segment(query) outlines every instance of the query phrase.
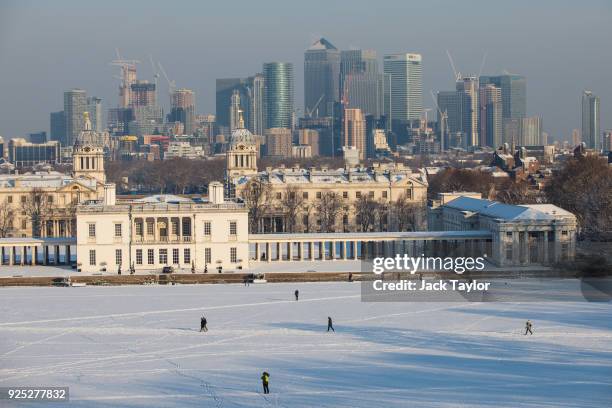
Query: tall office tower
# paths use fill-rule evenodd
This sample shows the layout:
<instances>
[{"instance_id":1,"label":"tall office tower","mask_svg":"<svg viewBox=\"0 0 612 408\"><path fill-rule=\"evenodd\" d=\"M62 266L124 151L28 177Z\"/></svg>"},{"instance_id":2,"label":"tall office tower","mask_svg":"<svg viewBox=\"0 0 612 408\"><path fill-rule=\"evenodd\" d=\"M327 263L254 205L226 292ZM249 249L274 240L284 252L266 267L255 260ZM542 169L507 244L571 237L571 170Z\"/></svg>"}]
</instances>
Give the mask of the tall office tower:
<instances>
[{"instance_id":1,"label":"tall office tower","mask_svg":"<svg viewBox=\"0 0 612 408\"><path fill-rule=\"evenodd\" d=\"M60 140L60 144L63 146L72 146L79 134L83 129L84 124L83 119L83 114L87 108L87 102L86 91L81 89L73 89L64 92L64 110L66 122L65 128L66 130L64 140Z\"/></svg>"},{"instance_id":2,"label":"tall office tower","mask_svg":"<svg viewBox=\"0 0 612 408\"><path fill-rule=\"evenodd\" d=\"M156 88L154 83L150 83L145 80L142 81L136 81L131 84L131 92L130 107L141 107L154 106L157 104L156 97Z\"/></svg>"},{"instance_id":3,"label":"tall office tower","mask_svg":"<svg viewBox=\"0 0 612 408\"><path fill-rule=\"evenodd\" d=\"M494 76L480 76L480 86L492 84L501 89L503 113L502 114L502 119L504 120L512 118L521 118L526 117L526 107L527 103L526 96L526 80L524 76L507 74Z\"/></svg>"},{"instance_id":4,"label":"tall office tower","mask_svg":"<svg viewBox=\"0 0 612 408\"><path fill-rule=\"evenodd\" d=\"M233 133L235 129L238 129L241 116L239 115L242 111L240 103L240 93L236 88L231 96L230 111L230 132Z\"/></svg>"},{"instance_id":5,"label":"tall office tower","mask_svg":"<svg viewBox=\"0 0 612 408\"><path fill-rule=\"evenodd\" d=\"M195 93L191 90L182 88L174 91L171 97L171 111L169 117L169 122L180 122L183 124L184 134L192 135L194 130L195 110Z\"/></svg>"},{"instance_id":6,"label":"tall office tower","mask_svg":"<svg viewBox=\"0 0 612 408\"><path fill-rule=\"evenodd\" d=\"M309 47L304 54L304 105L306 115L310 117L332 116L333 103L339 101L339 88L340 54L336 47L331 44L327 39L321 38Z\"/></svg>"},{"instance_id":7,"label":"tall office tower","mask_svg":"<svg viewBox=\"0 0 612 408\"><path fill-rule=\"evenodd\" d=\"M97 132L102 132L104 127L103 116L102 99L94 96L87 98L87 113L88 111L93 130Z\"/></svg>"},{"instance_id":8,"label":"tall office tower","mask_svg":"<svg viewBox=\"0 0 612 408\"><path fill-rule=\"evenodd\" d=\"M265 85L265 81L263 75L259 73L251 77L247 78L247 90L249 97L249 101L247 115L247 127L254 135L263 135L264 131L264 126L265 120L264 113L265 101L264 103Z\"/></svg>"},{"instance_id":9,"label":"tall office tower","mask_svg":"<svg viewBox=\"0 0 612 408\"><path fill-rule=\"evenodd\" d=\"M379 89L382 84L378 69L378 64L375 50L349 50L341 52L340 65L340 97L345 103L345 107L361 109L365 115L373 115L378 118L383 114L382 99L379 94Z\"/></svg>"},{"instance_id":10,"label":"tall office tower","mask_svg":"<svg viewBox=\"0 0 612 408\"><path fill-rule=\"evenodd\" d=\"M353 147L358 149L359 160L365 160L367 153L366 128L366 122L365 117L360 109L351 109L344 109L343 138L343 147Z\"/></svg>"},{"instance_id":11,"label":"tall office tower","mask_svg":"<svg viewBox=\"0 0 612 408\"><path fill-rule=\"evenodd\" d=\"M399 54L385 55L383 62L383 73L390 76L389 98L390 102L390 113L394 121L403 121L420 120L422 113L423 100L422 93L422 58L420 54Z\"/></svg>"},{"instance_id":12,"label":"tall office tower","mask_svg":"<svg viewBox=\"0 0 612 408\"><path fill-rule=\"evenodd\" d=\"M119 108L127 108L130 106L132 98L131 91L131 85L136 82L137 74L136 65L137 61L129 60L120 60L112 64L121 67L121 83L119 87Z\"/></svg>"},{"instance_id":13,"label":"tall office tower","mask_svg":"<svg viewBox=\"0 0 612 408\"><path fill-rule=\"evenodd\" d=\"M263 74L265 81L265 94L264 98L265 108L265 128L292 128L293 113L294 105L294 88L293 63L287 63L273 62L263 64Z\"/></svg>"},{"instance_id":14,"label":"tall office tower","mask_svg":"<svg viewBox=\"0 0 612 408\"><path fill-rule=\"evenodd\" d=\"M497 148L502 145L503 132L502 123L502 108L501 89L491 84L480 87L479 93L480 117L480 145Z\"/></svg>"},{"instance_id":15,"label":"tall office tower","mask_svg":"<svg viewBox=\"0 0 612 408\"><path fill-rule=\"evenodd\" d=\"M462 101L465 97L464 94L454 91L440 91L437 95L437 105L439 109L437 114L438 128L441 133L440 136L445 137L442 133L445 128L447 132L447 139L442 141L441 144L444 144L446 149L453 147L467 147L465 146L451 143L450 135L456 135L464 132L463 120L464 118L462 111L463 105ZM460 139L465 142L465 135Z\"/></svg>"},{"instance_id":16,"label":"tall office tower","mask_svg":"<svg viewBox=\"0 0 612 408\"><path fill-rule=\"evenodd\" d=\"M50 113L50 140L60 141L60 145L65 140L66 134L66 121L64 111L60 111L58 112L54 112Z\"/></svg>"},{"instance_id":17,"label":"tall office tower","mask_svg":"<svg viewBox=\"0 0 612 408\"><path fill-rule=\"evenodd\" d=\"M581 133L580 129L573 129L572 134L572 145L575 146L576 146L581 143L582 139L581 137Z\"/></svg>"},{"instance_id":18,"label":"tall office tower","mask_svg":"<svg viewBox=\"0 0 612 408\"><path fill-rule=\"evenodd\" d=\"M267 156L272 156L277 157L288 158L292 156L292 133L291 129L285 128L270 128L265 130L265 137L267 152Z\"/></svg>"},{"instance_id":19,"label":"tall office tower","mask_svg":"<svg viewBox=\"0 0 612 408\"><path fill-rule=\"evenodd\" d=\"M265 81L263 75L259 73L247 78L224 78L216 80L216 118L217 124L221 129L225 128L229 131L231 127L231 120L230 115L233 92L238 90L240 102L240 108L243 112L243 117L247 128L254 134L263 135L265 118L264 113L264 107Z\"/></svg>"},{"instance_id":20,"label":"tall office tower","mask_svg":"<svg viewBox=\"0 0 612 408\"><path fill-rule=\"evenodd\" d=\"M600 121L600 98L588 90L584 90L582 97L582 139L588 148L599 150L601 148Z\"/></svg>"},{"instance_id":21,"label":"tall office tower","mask_svg":"<svg viewBox=\"0 0 612 408\"><path fill-rule=\"evenodd\" d=\"M542 118L539 116L535 116L531 117L521 118L521 138L520 142L521 146L540 146L544 144L542 134L543 134L542 127Z\"/></svg>"},{"instance_id":22,"label":"tall office tower","mask_svg":"<svg viewBox=\"0 0 612 408\"><path fill-rule=\"evenodd\" d=\"M479 130L478 126L479 120L479 104L478 100L479 92L479 82L477 77L463 77L456 82L456 89L458 93L462 94L461 103L462 101L463 123L463 131L465 132L467 139L467 146L478 146L480 141L479 138Z\"/></svg>"},{"instance_id":23,"label":"tall office tower","mask_svg":"<svg viewBox=\"0 0 612 408\"><path fill-rule=\"evenodd\" d=\"M612 151L612 130L606 130L603 132L603 136L602 140L603 140L602 150L608 152Z\"/></svg>"}]
</instances>

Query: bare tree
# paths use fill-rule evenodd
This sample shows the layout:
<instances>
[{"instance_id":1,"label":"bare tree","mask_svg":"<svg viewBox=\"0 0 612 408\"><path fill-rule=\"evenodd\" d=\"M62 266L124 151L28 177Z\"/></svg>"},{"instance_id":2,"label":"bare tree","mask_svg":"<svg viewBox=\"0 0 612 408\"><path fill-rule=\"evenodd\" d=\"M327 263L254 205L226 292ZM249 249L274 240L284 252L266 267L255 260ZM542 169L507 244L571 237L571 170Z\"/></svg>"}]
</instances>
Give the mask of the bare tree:
<instances>
[{"instance_id":1,"label":"bare tree","mask_svg":"<svg viewBox=\"0 0 612 408\"><path fill-rule=\"evenodd\" d=\"M286 187L282 195L281 203L281 207L285 221L286 232L295 233L299 222L298 217L301 213L304 205L304 200L302 192L298 187L290 185Z\"/></svg>"},{"instance_id":2,"label":"bare tree","mask_svg":"<svg viewBox=\"0 0 612 408\"><path fill-rule=\"evenodd\" d=\"M22 211L30 222L32 227L32 237L40 237L42 226L46 217L51 213L53 206L50 195L46 193L43 189L36 187L30 191L24 202L22 204Z\"/></svg>"},{"instance_id":3,"label":"bare tree","mask_svg":"<svg viewBox=\"0 0 612 408\"><path fill-rule=\"evenodd\" d=\"M356 228L361 231L366 232L370 231L370 229L374 227L376 221L379 203L365 194L363 194L354 202L355 214L355 220Z\"/></svg>"},{"instance_id":4,"label":"bare tree","mask_svg":"<svg viewBox=\"0 0 612 408\"><path fill-rule=\"evenodd\" d=\"M14 210L10 203L9 204L6 200L0 204L0 238L6 238L12 229L14 216L15 214Z\"/></svg>"},{"instance_id":5,"label":"bare tree","mask_svg":"<svg viewBox=\"0 0 612 408\"><path fill-rule=\"evenodd\" d=\"M305 203L302 208L303 209L301 214L302 216L302 225L304 229L304 232L311 233L309 232L314 232L314 227L312 223L312 216L315 211L317 207L315 203Z\"/></svg>"},{"instance_id":6,"label":"bare tree","mask_svg":"<svg viewBox=\"0 0 612 408\"><path fill-rule=\"evenodd\" d=\"M256 178L252 178L241 192L241 196L245 203L249 211L249 229L251 233L256 233L260 232L260 223L267 210L270 206L270 189L269 185Z\"/></svg>"},{"instance_id":7,"label":"bare tree","mask_svg":"<svg viewBox=\"0 0 612 408\"><path fill-rule=\"evenodd\" d=\"M419 223L424 211L424 203L417 203L413 202L404 194L391 204L395 222L395 228L399 231L414 231L418 229Z\"/></svg>"},{"instance_id":8,"label":"bare tree","mask_svg":"<svg viewBox=\"0 0 612 408\"><path fill-rule=\"evenodd\" d=\"M337 222L343 211L343 204L341 196L335 192L329 191L322 193L321 198L316 201L316 208L321 224L321 232L335 232Z\"/></svg>"}]
</instances>

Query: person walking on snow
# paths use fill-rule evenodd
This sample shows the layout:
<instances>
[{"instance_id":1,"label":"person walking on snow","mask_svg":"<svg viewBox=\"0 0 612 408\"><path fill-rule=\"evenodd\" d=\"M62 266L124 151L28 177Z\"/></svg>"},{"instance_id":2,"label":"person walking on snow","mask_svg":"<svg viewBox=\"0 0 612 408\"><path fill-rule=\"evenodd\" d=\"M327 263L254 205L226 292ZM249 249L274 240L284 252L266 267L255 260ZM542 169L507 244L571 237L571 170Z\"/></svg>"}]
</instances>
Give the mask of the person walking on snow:
<instances>
[{"instance_id":1,"label":"person walking on snow","mask_svg":"<svg viewBox=\"0 0 612 408\"><path fill-rule=\"evenodd\" d=\"M262 374L261 378L263 387L263 390L264 394L269 394L269 380L270 374L264 371Z\"/></svg>"},{"instance_id":2,"label":"person walking on snow","mask_svg":"<svg viewBox=\"0 0 612 408\"><path fill-rule=\"evenodd\" d=\"M335 330L333 326L332 318L330 317L328 317L328 323L327 332L331 331L329 330L331 329L334 333L335 331Z\"/></svg>"},{"instance_id":3,"label":"person walking on snow","mask_svg":"<svg viewBox=\"0 0 612 408\"><path fill-rule=\"evenodd\" d=\"M524 335L527 335L528 332L531 335L533 335L532 328L532 324L530 320L527 320L526 324L525 331Z\"/></svg>"},{"instance_id":4,"label":"person walking on snow","mask_svg":"<svg viewBox=\"0 0 612 408\"><path fill-rule=\"evenodd\" d=\"M208 331L207 326L207 320L203 315L201 318L201 327L200 332L202 332L202 331L206 332Z\"/></svg>"},{"instance_id":5,"label":"person walking on snow","mask_svg":"<svg viewBox=\"0 0 612 408\"><path fill-rule=\"evenodd\" d=\"M299 297L299 290L296 289L294 293L295 297L295 300L298 301Z\"/></svg>"}]
</instances>

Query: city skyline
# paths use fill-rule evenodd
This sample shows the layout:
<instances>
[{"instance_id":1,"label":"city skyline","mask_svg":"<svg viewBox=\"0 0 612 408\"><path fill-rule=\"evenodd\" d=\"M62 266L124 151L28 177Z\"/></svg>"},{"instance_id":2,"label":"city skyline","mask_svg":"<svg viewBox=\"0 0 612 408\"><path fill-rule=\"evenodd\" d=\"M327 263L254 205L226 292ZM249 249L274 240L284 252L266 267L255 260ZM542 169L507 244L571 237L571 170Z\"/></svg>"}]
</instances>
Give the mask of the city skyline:
<instances>
[{"instance_id":1,"label":"city skyline","mask_svg":"<svg viewBox=\"0 0 612 408\"><path fill-rule=\"evenodd\" d=\"M196 24L196 20L185 16L179 22L170 24L177 30L152 30L143 35L128 27L114 27L111 32L91 21L116 17L112 1L103 5L83 6L78 3L60 2L56 6L27 1L6 3L1 17L0 70L4 74L0 81L0 135L6 138L21 137L40 130L49 130L49 113L62 110L62 92L75 88L85 89L87 94L102 98L105 111L118 105L116 68L109 65L118 47L124 57L139 59L138 78L153 81L153 72L148 61L150 56L162 63L179 88L191 89L195 92L197 113L215 113L215 78L247 77L261 71L262 63L274 61L291 62L294 68L294 99L298 117L303 115L303 52L322 36L341 50L371 49L376 51L381 69L383 56L395 53L420 53L423 57L423 102L425 108L434 108L428 93L453 89L453 74L446 55L447 48L452 54L458 71L465 75L477 75L486 53L482 75L498 75L506 70L526 77L528 84L527 116L540 115L552 140L571 140L571 130L581 127L581 94L584 89L590 89L601 98L601 131L612 127L609 104L612 87L604 67L612 65L612 57L602 52L611 29L605 22L612 14L612 8L605 1L590 1L587 7L566 2L540 2L525 12L526 1L512 7L501 5L485 9L474 4L473 18L504 15L494 26L487 24L469 28L460 24L467 11L449 2L439 2L434 5L405 5L399 2L383 2L375 8L376 18L388 23L376 33L368 33L354 28L371 18L369 2L353 2L350 12L340 4L325 4L327 14L347 17L338 21L314 14L305 6L276 4L281 19L274 22L248 3L239 3L244 15L232 17L246 25L245 30L256 29L250 36L213 35L234 12L222 4L205 10L201 4L188 3L198 16L205 19L208 24ZM159 18L177 12L162 4L157 12L138 4L124 6L124 12L136 25L144 27ZM58 27L68 17L77 31L88 29L93 34L76 38L58 30L45 30L52 23ZM160 77L158 98L168 114L169 102L166 80ZM551 7L555 7L557 23L543 31L541 24ZM442 5L446 9L443 18L447 24L441 24L436 13ZM400 24L402 16L410 18L411 24ZM579 31L581 24L588 24L592 29ZM180 42L176 41L177 35L190 34ZM276 34L281 27L284 31L282 37ZM81 18L94 15L101 19ZM191 52L197 43L199 52ZM27 15L29 24L22 24Z\"/></svg>"}]
</instances>

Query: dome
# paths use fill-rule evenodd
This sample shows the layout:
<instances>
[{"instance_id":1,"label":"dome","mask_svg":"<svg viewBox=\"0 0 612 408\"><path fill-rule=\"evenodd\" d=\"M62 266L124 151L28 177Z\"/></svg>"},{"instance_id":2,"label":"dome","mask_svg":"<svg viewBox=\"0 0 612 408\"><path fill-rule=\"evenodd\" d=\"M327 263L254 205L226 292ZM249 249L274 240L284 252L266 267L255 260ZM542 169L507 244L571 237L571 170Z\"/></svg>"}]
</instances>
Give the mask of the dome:
<instances>
[{"instance_id":1,"label":"dome","mask_svg":"<svg viewBox=\"0 0 612 408\"><path fill-rule=\"evenodd\" d=\"M252 133L248 129L244 128L236 128L232 133L230 143L231 146L235 146L240 143L252 145L255 144L255 139Z\"/></svg>"}]
</instances>

